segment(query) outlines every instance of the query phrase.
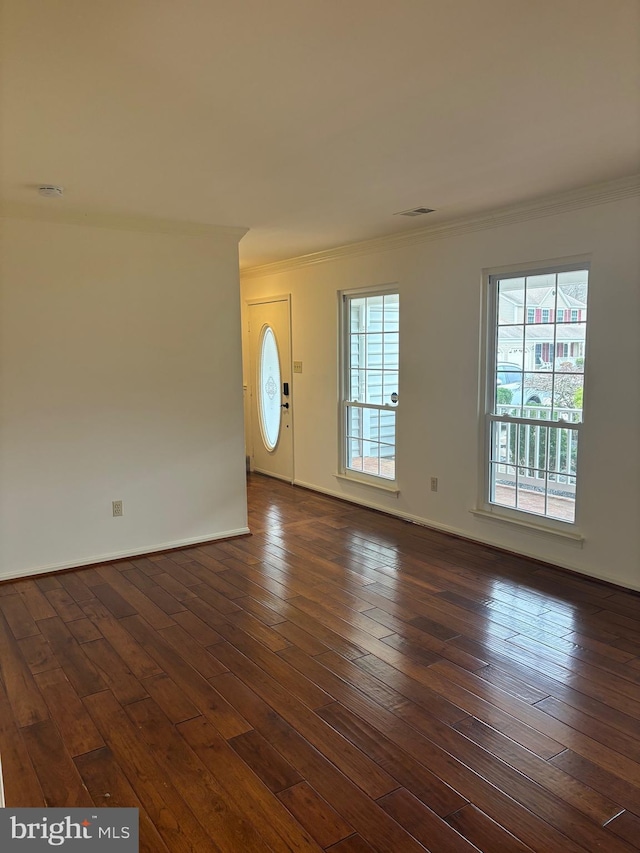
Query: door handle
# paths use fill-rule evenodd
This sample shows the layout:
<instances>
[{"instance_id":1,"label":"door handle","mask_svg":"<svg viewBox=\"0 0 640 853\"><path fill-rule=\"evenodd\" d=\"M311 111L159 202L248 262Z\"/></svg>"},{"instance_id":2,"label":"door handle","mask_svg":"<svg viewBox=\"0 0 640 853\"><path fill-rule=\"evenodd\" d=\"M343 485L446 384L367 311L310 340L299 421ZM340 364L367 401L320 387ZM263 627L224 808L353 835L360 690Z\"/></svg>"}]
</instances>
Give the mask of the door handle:
<instances>
[{"instance_id":1,"label":"door handle","mask_svg":"<svg viewBox=\"0 0 640 853\"><path fill-rule=\"evenodd\" d=\"M289 409L289 404L290 403L286 402L282 404L281 403L281 407L287 409Z\"/></svg>"}]
</instances>

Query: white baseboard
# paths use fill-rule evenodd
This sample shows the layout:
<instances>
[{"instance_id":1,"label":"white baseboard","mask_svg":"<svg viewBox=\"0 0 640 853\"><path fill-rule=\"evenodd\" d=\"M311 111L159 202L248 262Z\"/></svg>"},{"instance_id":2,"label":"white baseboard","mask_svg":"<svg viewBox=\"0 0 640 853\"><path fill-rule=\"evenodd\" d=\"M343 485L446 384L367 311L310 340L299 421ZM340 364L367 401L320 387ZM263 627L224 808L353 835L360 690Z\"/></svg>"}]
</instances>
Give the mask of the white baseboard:
<instances>
[{"instance_id":1,"label":"white baseboard","mask_svg":"<svg viewBox=\"0 0 640 853\"><path fill-rule=\"evenodd\" d=\"M279 475L259 468L253 467L252 472L271 477L290 484L295 484L295 480L292 480L291 477Z\"/></svg>"},{"instance_id":2,"label":"white baseboard","mask_svg":"<svg viewBox=\"0 0 640 853\"><path fill-rule=\"evenodd\" d=\"M13 580L23 577L77 568L129 558L158 552L167 551L239 536L250 534L248 526L237 529L219 532L207 535L145 546L141 546L131 550L90 556L68 562L52 564L24 569L14 572L0 573L0 580Z\"/></svg>"},{"instance_id":3,"label":"white baseboard","mask_svg":"<svg viewBox=\"0 0 640 853\"><path fill-rule=\"evenodd\" d=\"M294 480L294 485L346 501L358 506L364 506L433 530L450 534L463 539L485 545L553 566L578 574L584 577L602 581L613 585L623 590L628 589L640 591L640 582L636 583L629 582L625 584L599 573L585 570L568 561L546 560L532 550L519 547L517 551L489 537L483 537L471 534L466 530L437 522L377 503L373 501L350 496L338 491L321 487L298 480ZM536 530L531 531L535 536Z\"/></svg>"}]
</instances>

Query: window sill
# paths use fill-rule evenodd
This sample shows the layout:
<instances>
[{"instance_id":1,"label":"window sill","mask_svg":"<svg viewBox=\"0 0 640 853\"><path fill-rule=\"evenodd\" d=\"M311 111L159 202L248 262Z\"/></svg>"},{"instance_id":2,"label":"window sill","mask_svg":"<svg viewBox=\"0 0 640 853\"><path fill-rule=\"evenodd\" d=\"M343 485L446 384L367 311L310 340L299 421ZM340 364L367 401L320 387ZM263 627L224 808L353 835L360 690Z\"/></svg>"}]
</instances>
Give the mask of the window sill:
<instances>
[{"instance_id":1,"label":"window sill","mask_svg":"<svg viewBox=\"0 0 640 853\"><path fill-rule=\"evenodd\" d=\"M362 479L341 473L335 473L334 476L340 480L346 481L353 484L366 486L398 496L400 492L396 485L392 484L388 485L382 481L378 481L374 479Z\"/></svg>"},{"instance_id":2,"label":"window sill","mask_svg":"<svg viewBox=\"0 0 640 853\"><path fill-rule=\"evenodd\" d=\"M516 526L521 527L534 532L561 538L567 539L582 545L584 538L582 534L574 530L568 530L537 523L524 518L515 518L484 509L475 508L470 510L471 514L481 518Z\"/></svg>"}]
</instances>

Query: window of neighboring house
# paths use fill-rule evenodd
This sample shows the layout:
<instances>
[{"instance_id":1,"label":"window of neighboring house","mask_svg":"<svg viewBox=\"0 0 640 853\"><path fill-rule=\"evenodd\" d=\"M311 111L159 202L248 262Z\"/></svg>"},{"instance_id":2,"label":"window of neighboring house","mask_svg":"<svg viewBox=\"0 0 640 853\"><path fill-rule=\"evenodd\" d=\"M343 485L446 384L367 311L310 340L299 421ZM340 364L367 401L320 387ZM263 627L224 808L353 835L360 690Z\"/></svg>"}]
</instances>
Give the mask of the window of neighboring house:
<instances>
[{"instance_id":1,"label":"window of neighboring house","mask_svg":"<svg viewBox=\"0 0 640 853\"><path fill-rule=\"evenodd\" d=\"M550 320L550 310L551 309L546 308L542 309L542 322L547 324Z\"/></svg>"},{"instance_id":2,"label":"window of neighboring house","mask_svg":"<svg viewBox=\"0 0 640 853\"><path fill-rule=\"evenodd\" d=\"M381 478L385 481L396 481L396 421L398 398L399 360L399 294L393 290L370 290L342 294L342 323L343 329L342 360L342 472L348 476L375 482L372 478Z\"/></svg>"},{"instance_id":3,"label":"window of neighboring house","mask_svg":"<svg viewBox=\"0 0 640 853\"><path fill-rule=\"evenodd\" d=\"M533 323L536 321L535 318L535 309L533 308L528 308L527 311L527 323Z\"/></svg>"},{"instance_id":4,"label":"window of neighboring house","mask_svg":"<svg viewBox=\"0 0 640 853\"><path fill-rule=\"evenodd\" d=\"M520 518L523 512L562 522L575 523L579 438L583 420L584 357L569 357L569 353L584 353L587 319L588 268L583 267L561 267L547 271L538 270L489 276L488 345L486 388L486 457L484 464L486 475L484 505L504 517ZM525 305L538 302L543 295L551 293L556 308L543 310L542 320L551 324L545 328L516 323L503 307L514 302ZM508 345L509 361L516 364L521 373L518 382L505 383L502 379L500 359ZM578 322L566 323L564 311L556 307L568 302L581 304Z\"/></svg>"}]
</instances>

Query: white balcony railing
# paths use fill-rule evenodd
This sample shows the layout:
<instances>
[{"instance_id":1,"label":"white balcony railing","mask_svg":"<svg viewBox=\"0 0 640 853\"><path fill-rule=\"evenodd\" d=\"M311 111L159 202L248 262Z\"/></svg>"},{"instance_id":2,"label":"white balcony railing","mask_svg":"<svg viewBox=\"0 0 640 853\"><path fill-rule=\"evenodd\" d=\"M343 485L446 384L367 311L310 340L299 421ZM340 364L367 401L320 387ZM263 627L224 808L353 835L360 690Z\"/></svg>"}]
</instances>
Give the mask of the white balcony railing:
<instances>
[{"instance_id":1,"label":"white balcony railing","mask_svg":"<svg viewBox=\"0 0 640 853\"><path fill-rule=\"evenodd\" d=\"M532 489L543 484L550 494L571 498L575 496L575 484L579 425L582 419L582 410L573 408L552 408L547 406L516 406L503 404L496 407L496 417L492 424L492 457L494 473L503 485L509 485L517 468L519 486Z\"/></svg>"}]
</instances>

